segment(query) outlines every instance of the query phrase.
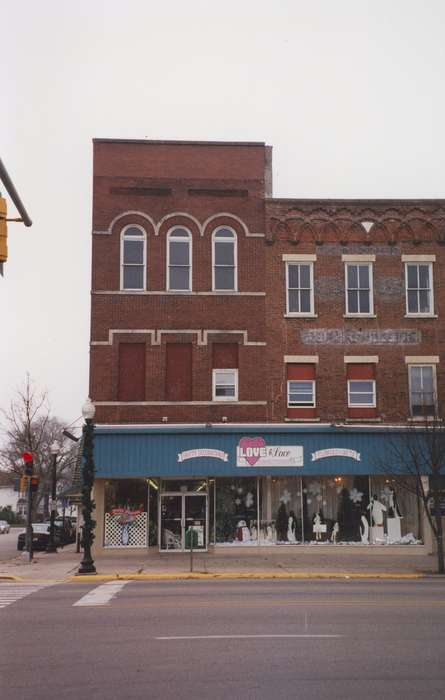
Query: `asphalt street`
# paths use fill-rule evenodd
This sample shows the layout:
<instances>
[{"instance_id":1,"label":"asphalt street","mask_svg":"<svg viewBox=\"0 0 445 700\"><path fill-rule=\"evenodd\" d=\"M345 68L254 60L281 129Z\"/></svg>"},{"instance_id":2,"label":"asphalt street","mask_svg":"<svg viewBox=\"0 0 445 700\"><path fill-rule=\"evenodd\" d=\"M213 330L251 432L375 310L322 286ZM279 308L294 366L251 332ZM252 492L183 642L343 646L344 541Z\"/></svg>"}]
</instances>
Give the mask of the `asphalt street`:
<instances>
[{"instance_id":1,"label":"asphalt street","mask_svg":"<svg viewBox=\"0 0 445 700\"><path fill-rule=\"evenodd\" d=\"M313 581L297 582L259 581L95 582L32 586L28 584L0 583L0 619L2 635L0 662L0 696L12 700L87 697L91 699L178 698L231 698L236 700L293 698L331 700L359 697L363 700L443 698L445 693L445 581L428 579L420 581Z\"/></svg>"}]
</instances>

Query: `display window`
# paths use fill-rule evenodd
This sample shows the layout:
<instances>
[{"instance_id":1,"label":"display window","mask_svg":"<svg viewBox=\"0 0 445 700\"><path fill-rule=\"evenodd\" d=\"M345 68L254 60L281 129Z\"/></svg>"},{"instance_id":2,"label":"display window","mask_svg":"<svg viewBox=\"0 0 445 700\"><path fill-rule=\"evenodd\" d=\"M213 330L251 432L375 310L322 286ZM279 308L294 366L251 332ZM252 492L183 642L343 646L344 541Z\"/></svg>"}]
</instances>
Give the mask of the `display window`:
<instances>
[{"instance_id":1,"label":"display window","mask_svg":"<svg viewBox=\"0 0 445 700\"><path fill-rule=\"evenodd\" d=\"M296 544L302 542L302 502L301 477L263 477L261 481L261 500L259 536L259 544Z\"/></svg>"},{"instance_id":2,"label":"display window","mask_svg":"<svg viewBox=\"0 0 445 700\"><path fill-rule=\"evenodd\" d=\"M258 543L258 509L257 478L216 478L216 543L230 545L254 545Z\"/></svg>"},{"instance_id":3,"label":"display window","mask_svg":"<svg viewBox=\"0 0 445 700\"><path fill-rule=\"evenodd\" d=\"M421 501L417 494L415 477L372 476L370 480L371 486L370 515L372 519L370 531L370 543L375 544L410 544L421 543L422 539L421 524Z\"/></svg>"},{"instance_id":4,"label":"display window","mask_svg":"<svg viewBox=\"0 0 445 700\"><path fill-rule=\"evenodd\" d=\"M302 478L303 526L304 541L320 543L329 542L335 544L345 542L369 543L369 478L365 476L316 476Z\"/></svg>"},{"instance_id":5,"label":"display window","mask_svg":"<svg viewBox=\"0 0 445 700\"><path fill-rule=\"evenodd\" d=\"M104 533L104 548L132 548L148 546L148 494L147 481L143 479L117 479L105 483Z\"/></svg>"}]
</instances>

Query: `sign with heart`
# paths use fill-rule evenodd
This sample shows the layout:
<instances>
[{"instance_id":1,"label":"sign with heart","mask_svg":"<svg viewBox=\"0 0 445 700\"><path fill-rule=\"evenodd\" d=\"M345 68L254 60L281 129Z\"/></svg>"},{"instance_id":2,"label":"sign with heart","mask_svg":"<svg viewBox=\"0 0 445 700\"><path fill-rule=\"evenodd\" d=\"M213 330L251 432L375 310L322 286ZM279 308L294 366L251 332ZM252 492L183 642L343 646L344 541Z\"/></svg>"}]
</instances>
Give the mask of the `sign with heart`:
<instances>
[{"instance_id":1,"label":"sign with heart","mask_svg":"<svg viewBox=\"0 0 445 700\"><path fill-rule=\"evenodd\" d=\"M303 466L303 446L293 446L267 445L265 439L260 436L251 437L246 436L241 438L237 447L237 467L278 467L282 466L299 467Z\"/></svg>"}]
</instances>

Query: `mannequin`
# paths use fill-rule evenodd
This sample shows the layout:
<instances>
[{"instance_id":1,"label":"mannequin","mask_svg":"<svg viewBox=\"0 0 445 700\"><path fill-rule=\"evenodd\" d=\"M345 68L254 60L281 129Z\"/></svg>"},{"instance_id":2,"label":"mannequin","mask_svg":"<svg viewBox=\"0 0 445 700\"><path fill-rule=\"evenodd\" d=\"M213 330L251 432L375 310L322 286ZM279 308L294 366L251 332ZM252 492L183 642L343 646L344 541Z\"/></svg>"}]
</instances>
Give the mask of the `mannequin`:
<instances>
[{"instance_id":1,"label":"mannequin","mask_svg":"<svg viewBox=\"0 0 445 700\"><path fill-rule=\"evenodd\" d=\"M334 524L331 535L331 543L332 541L335 545L337 543L337 539L339 530L339 523L336 521Z\"/></svg>"},{"instance_id":2,"label":"mannequin","mask_svg":"<svg viewBox=\"0 0 445 700\"><path fill-rule=\"evenodd\" d=\"M397 500L395 489L391 486L388 501L387 535L388 543L398 542L401 538L401 521L402 517Z\"/></svg>"},{"instance_id":3,"label":"mannequin","mask_svg":"<svg viewBox=\"0 0 445 700\"><path fill-rule=\"evenodd\" d=\"M371 520L372 524L371 531L371 541L375 543L379 542L382 543L385 541L384 532L384 524L383 513L387 511L387 509L378 499L374 494L367 508L371 511Z\"/></svg>"},{"instance_id":4,"label":"mannequin","mask_svg":"<svg viewBox=\"0 0 445 700\"><path fill-rule=\"evenodd\" d=\"M296 520L295 516L294 511L290 511L288 521L288 523L287 538L289 542L294 543L296 542Z\"/></svg>"}]
</instances>

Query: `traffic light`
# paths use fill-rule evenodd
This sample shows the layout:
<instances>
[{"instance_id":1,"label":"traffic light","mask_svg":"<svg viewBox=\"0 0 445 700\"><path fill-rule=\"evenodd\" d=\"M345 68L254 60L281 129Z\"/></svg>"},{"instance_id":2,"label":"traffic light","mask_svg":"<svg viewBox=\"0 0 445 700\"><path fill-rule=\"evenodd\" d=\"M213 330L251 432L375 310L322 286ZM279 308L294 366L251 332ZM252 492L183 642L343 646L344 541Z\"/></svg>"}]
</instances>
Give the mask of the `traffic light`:
<instances>
[{"instance_id":1,"label":"traffic light","mask_svg":"<svg viewBox=\"0 0 445 700\"><path fill-rule=\"evenodd\" d=\"M32 476L30 479L30 492L33 493L37 492L38 491L39 481L39 477L35 476Z\"/></svg>"},{"instance_id":2,"label":"traffic light","mask_svg":"<svg viewBox=\"0 0 445 700\"><path fill-rule=\"evenodd\" d=\"M7 223L6 219L7 213L7 209L6 200L0 196L0 266L7 261L8 256L7 241Z\"/></svg>"},{"instance_id":3,"label":"traffic light","mask_svg":"<svg viewBox=\"0 0 445 700\"><path fill-rule=\"evenodd\" d=\"M24 452L22 455L23 460L25 465L25 475L30 476L32 476L33 472L33 457L32 453L28 452Z\"/></svg>"}]
</instances>

